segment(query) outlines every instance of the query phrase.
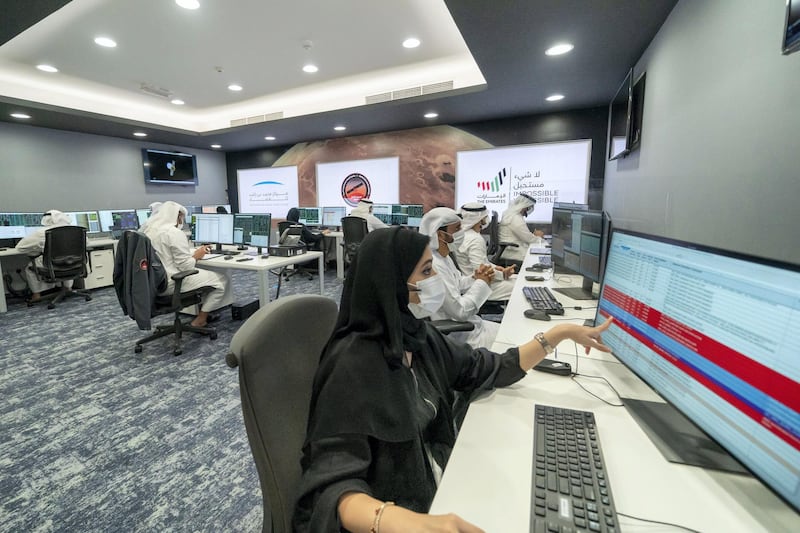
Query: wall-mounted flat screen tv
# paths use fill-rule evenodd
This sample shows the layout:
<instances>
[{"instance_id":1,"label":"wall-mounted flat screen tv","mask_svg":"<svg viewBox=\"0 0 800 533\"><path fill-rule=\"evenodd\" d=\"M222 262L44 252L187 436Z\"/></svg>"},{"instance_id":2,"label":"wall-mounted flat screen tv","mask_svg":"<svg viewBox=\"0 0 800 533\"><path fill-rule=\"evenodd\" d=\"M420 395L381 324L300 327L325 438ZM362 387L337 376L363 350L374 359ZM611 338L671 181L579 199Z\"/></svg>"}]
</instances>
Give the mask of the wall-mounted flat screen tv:
<instances>
[{"instance_id":1,"label":"wall-mounted flat screen tv","mask_svg":"<svg viewBox=\"0 0 800 533\"><path fill-rule=\"evenodd\" d=\"M783 45L782 50L784 55L800 50L800 0L786 0L786 20L784 32Z\"/></svg>"},{"instance_id":2,"label":"wall-mounted flat screen tv","mask_svg":"<svg viewBox=\"0 0 800 533\"><path fill-rule=\"evenodd\" d=\"M608 161L613 160L627 155L630 151L630 123L632 107L632 85L633 71L631 68L627 73L625 78L615 95L609 106L608 151Z\"/></svg>"},{"instance_id":3,"label":"wall-mounted flat screen tv","mask_svg":"<svg viewBox=\"0 0 800 533\"><path fill-rule=\"evenodd\" d=\"M185 153L151 149L142 149L142 153L145 181L152 184L166 184L189 185L194 186L198 184L196 159L194 155Z\"/></svg>"}]
</instances>

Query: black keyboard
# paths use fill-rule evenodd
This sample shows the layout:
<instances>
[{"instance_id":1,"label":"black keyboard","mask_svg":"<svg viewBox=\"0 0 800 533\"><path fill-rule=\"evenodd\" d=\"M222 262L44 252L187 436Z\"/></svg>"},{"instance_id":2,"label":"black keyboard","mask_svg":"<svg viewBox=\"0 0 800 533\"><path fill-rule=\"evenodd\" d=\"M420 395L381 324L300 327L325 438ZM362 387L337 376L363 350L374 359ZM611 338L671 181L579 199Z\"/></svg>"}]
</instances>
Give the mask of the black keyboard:
<instances>
[{"instance_id":1,"label":"black keyboard","mask_svg":"<svg viewBox=\"0 0 800 533\"><path fill-rule=\"evenodd\" d=\"M620 531L593 413L589 412L536 404L535 408L533 474L531 514L531 533L586 531L612 533Z\"/></svg>"},{"instance_id":2,"label":"black keyboard","mask_svg":"<svg viewBox=\"0 0 800 533\"><path fill-rule=\"evenodd\" d=\"M552 260L551 256L547 255L540 255L538 259L539 264L549 267L552 266Z\"/></svg>"},{"instance_id":3,"label":"black keyboard","mask_svg":"<svg viewBox=\"0 0 800 533\"><path fill-rule=\"evenodd\" d=\"M564 315L563 305L559 303L549 288L539 286L535 287L525 286L523 292L531 307L535 310L543 311L550 315Z\"/></svg>"}]
</instances>

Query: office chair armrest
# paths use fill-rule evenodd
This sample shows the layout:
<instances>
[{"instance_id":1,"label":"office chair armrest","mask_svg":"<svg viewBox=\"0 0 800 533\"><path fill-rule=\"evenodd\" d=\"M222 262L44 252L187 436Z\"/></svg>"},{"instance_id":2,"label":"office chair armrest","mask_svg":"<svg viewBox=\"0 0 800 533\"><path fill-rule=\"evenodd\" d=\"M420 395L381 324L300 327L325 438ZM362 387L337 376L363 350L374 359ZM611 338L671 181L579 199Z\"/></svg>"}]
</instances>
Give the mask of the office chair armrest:
<instances>
[{"instance_id":1,"label":"office chair armrest","mask_svg":"<svg viewBox=\"0 0 800 533\"><path fill-rule=\"evenodd\" d=\"M460 322L452 320L445 320L434 320L430 321L435 328L444 334L461 331L470 331L474 329L474 324L470 322Z\"/></svg>"},{"instance_id":2,"label":"office chair armrest","mask_svg":"<svg viewBox=\"0 0 800 533\"><path fill-rule=\"evenodd\" d=\"M177 282L182 280L191 275L193 275L199 273L199 269L191 269L193 270L188 270L179 272L171 276L172 279Z\"/></svg>"},{"instance_id":3,"label":"office chair armrest","mask_svg":"<svg viewBox=\"0 0 800 533\"><path fill-rule=\"evenodd\" d=\"M520 246L516 243L506 242L500 242L499 241L498 246L509 247L518 247Z\"/></svg>"}]
</instances>

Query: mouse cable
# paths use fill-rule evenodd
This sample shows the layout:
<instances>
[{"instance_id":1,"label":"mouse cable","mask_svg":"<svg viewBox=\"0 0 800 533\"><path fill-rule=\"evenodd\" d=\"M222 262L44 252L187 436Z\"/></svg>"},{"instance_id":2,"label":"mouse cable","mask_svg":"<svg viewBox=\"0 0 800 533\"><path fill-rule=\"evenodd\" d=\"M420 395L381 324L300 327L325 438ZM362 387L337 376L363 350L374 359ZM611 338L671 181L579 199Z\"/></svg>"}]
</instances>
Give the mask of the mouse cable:
<instances>
[{"instance_id":1,"label":"mouse cable","mask_svg":"<svg viewBox=\"0 0 800 533\"><path fill-rule=\"evenodd\" d=\"M565 307L565 309L584 310L598 309L597 308L597 306L592 307L574 306L572 307Z\"/></svg>"},{"instance_id":2,"label":"mouse cable","mask_svg":"<svg viewBox=\"0 0 800 533\"><path fill-rule=\"evenodd\" d=\"M619 393L609 381L605 377L582 374L578 373L578 364L580 357L578 354L577 342L573 341L575 352L575 370L570 377L570 379L586 392L596 398L611 406L618 407L624 407ZM583 377L593 379L602 379L621 401L618 404L610 402L598 396L587 389L575 377Z\"/></svg>"},{"instance_id":3,"label":"mouse cable","mask_svg":"<svg viewBox=\"0 0 800 533\"><path fill-rule=\"evenodd\" d=\"M627 514L616 510L617 515L636 520L650 523L657 524L666 525L676 527L681 529L687 531L694 533L701 533L700 531L684 526L678 524L649 519L642 518Z\"/></svg>"}]
</instances>

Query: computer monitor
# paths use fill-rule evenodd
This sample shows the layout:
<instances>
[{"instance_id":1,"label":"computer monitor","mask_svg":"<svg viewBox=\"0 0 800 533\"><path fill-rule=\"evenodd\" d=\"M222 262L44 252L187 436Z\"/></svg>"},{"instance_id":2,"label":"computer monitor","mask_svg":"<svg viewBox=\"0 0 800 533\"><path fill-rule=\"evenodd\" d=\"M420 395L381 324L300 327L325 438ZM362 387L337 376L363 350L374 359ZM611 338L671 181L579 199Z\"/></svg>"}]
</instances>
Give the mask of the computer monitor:
<instances>
[{"instance_id":1,"label":"computer monitor","mask_svg":"<svg viewBox=\"0 0 800 533\"><path fill-rule=\"evenodd\" d=\"M0 239L23 239L26 235L25 226L17 225L0 225Z\"/></svg>"},{"instance_id":2,"label":"computer monitor","mask_svg":"<svg viewBox=\"0 0 800 533\"><path fill-rule=\"evenodd\" d=\"M553 207L552 212L552 224L551 255L557 271L581 275L583 278L582 287L557 288L552 289L576 300L586 300L595 298L592 291L593 283L601 283L611 225L610 218L606 213L599 211Z\"/></svg>"},{"instance_id":3,"label":"computer monitor","mask_svg":"<svg viewBox=\"0 0 800 533\"><path fill-rule=\"evenodd\" d=\"M212 243L216 244L217 253L221 253L221 244L234 244L234 215L226 214L192 214L192 239L197 242Z\"/></svg>"},{"instance_id":4,"label":"computer monitor","mask_svg":"<svg viewBox=\"0 0 800 533\"><path fill-rule=\"evenodd\" d=\"M320 207L298 207L299 213L299 218L298 222L305 225L312 226L319 226L321 223L321 219L322 215Z\"/></svg>"},{"instance_id":5,"label":"computer monitor","mask_svg":"<svg viewBox=\"0 0 800 533\"><path fill-rule=\"evenodd\" d=\"M228 204L214 204L212 205L205 205L201 206L201 213L206 214L231 214L231 206Z\"/></svg>"},{"instance_id":6,"label":"computer monitor","mask_svg":"<svg viewBox=\"0 0 800 533\"><path fill-rule=\"evenodd\" d=\"M192 215L195 214L199 214L203 213L202 208L202 206L194 205L185 205L184 207L186 208L187 212L187 218Z\"/></svg>"},{"instance_id":7,"label":"computer monitor","mask_svg":"<svg viewBox=\"0 0 800 533\"><path fill-rule=\"evenodd\" d=\"M241 248L248 246L254 246L266 249L269 245L271 226L271 214L261 214L235 214L233 220L233 241Z\"/></svg>"},{"instance_id":8,"label":"computer monitor","mask_svg":"<svg viewBox=\"0 0 800 533\"><path fill-rule=\"evenodd\" d=\"M346 208L343 206L334 206L330 207L322 207L322 225L328 227L336 227L341 226L341 219L346 216Z\"/></svg>"},{"instance_id":9,"label":"computer monitor","mask_svg":"<svg viewBox=\"0 0 800 533\"><path fill-rule=\"evenodd\" d=\"M129 210L102 210L98 212L99 216L101 231L108 232L114 230L136 230L139 226L139 220L135 210L131 209Z\"/></svg>"},{"instance_id":10,"label":"computer monitor","mask_svg":"<svg viewBox=\"0 0 800 533\"><path fill-rule=\"evenodd\" d=\"M386 224L392 224L392 204L373 204L372 214L381 221Z\"/></svg>"},{"instance_id":11,"label":"computer monitor","mask_svg":"<svg viewBox=\"0 0 800 533\"><path fill-rule=\"evenodd\" d=\"M391 204L391 216L389 220L391 225L401 225L415 227L419 227L423 213L423 206L420 204Z\"/></svg>"},{"instance_id":12,"label":"computer monitor","mask_svg":"<svg viewBox=\"0 0 800 533\"><path fill-rule=\"evenodd\" d=\"M19 213L15 212L8 212L6 213L0 213L0 226L16 226L37 227L41 227L41 221L45 213L39 212L36 213L28 212Z\"/></svg>"},{"instance_id":13,"label":"computer monitor","mask_svg":"<svg viewBox=\"0 0 800 533\"><path fill-rule=\"evenodd\" d=\"M135 209L139 226L143 225L151 215L151 210L148 208L141 209Z\"/></svg>"},{"instance_id":14,"label":"computer monitor","mask_svg":"<svg viewBox=\"0 0 800 533\"><path fill-rule=\"evenodd\" d=\"M668 404L622 399L626 406L659 446L670 445L670 460L726 469L739 466L719 450L707 435L795 508L800 510L800 365L795 338L800 326L800 265L779 262L694 244L627 231L613 231L605 276L598 306L598 322L611 315L615 321L603 335L603 340L619 360L648 383ZM708 435L677 426L675 408Z\"/></svg>"},{"instance_id":15,"label":"computer monitor","mask_svg":"<svg viewBox=\"0 0 800 533\"><path fill-rule=\"evenodd\" d=\"M70 224L74 226L81 226L87 228L88 233L97 233L101 231L100 219L97 211L83 211L81 212L67 212L65 213L70 220Z\"/></svg>"}]
</instances>

